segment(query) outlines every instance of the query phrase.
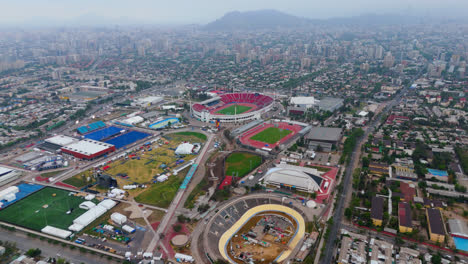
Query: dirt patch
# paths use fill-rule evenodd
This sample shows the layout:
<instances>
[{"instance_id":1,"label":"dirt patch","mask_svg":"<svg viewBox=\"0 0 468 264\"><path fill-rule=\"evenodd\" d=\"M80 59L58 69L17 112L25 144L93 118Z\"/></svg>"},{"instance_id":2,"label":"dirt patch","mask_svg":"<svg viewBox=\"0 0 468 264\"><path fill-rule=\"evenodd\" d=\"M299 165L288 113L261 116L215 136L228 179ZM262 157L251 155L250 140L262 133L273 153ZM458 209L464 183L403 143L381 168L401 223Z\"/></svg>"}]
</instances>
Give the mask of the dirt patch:
<instances>
[{"instance_id":1,"label":"dirt patch","mask_svg":"<svg viewBox=\"0 0 468 264\"><path fill-rule=\"evenodd\" d=\"M280 212L263 212L252 217L231 239L227 247L229 257L237 263L246 263L243 261L248 258L252 258L255 263L271 263L284 251L288 249L288 244L294 235L297 225L296 221L288 215Z\"/></svg>"}]
</instances>

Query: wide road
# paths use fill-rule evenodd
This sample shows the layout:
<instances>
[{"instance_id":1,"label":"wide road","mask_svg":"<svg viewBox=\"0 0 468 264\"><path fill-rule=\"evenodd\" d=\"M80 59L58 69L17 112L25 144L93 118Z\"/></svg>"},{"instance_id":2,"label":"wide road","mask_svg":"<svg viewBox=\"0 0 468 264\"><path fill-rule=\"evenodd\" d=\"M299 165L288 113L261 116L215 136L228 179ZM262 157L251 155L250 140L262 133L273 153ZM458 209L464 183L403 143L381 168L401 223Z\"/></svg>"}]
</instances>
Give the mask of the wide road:
<instances>
[{"instance_id":1,"label":"wide road","mask_svg":"<svg viewBox=\"0 0 468 264\"><path fill-rule=\"evenodd\" d=\"M356 159L358 159L362 142L368 138L369 134L373 132L377 126L381 121L382 113L388 113L395 105L399 103L403 95L405 95L409 87L405 87L396 95L378 115L374 117L374 118L366 129L364 135L360 138L358 140L353 150L351 157L351 161L347 164L343 181L343 186L342 191L338 196L338 204L333 213L333 223L330 229L329 237L325 244L325 254L320 263L326 264L333 263L333 258L335 250L335 240L338 239L339 233L338 233L341 228L341 224L346 198L348 194L350 187L351 176L354 170L354 166L356 163Z\"/></svg>"},{"instance_id":2,"label":"wide road","mask_svg":"<svg viewBox=\"0 0 468 264\"><path fill-rule=\"evenodd\" d=\"M97 255L92 255L88 253L81 253L78 248L71 250L68 246L64 247L60 244L55 245L47 242L47 240L40 240L36 238L32 238L23 233L17 232L11 232L2 230L0 238L1 241L7 241L16 243L17 248L22 251L26 251L32 248L37 248L41 249L42 253L41 255L47 258L50 257L61 258L65 259L71 263L80 264L78 263L94 264L115 263L115 260L110 261L105 257L101 257Z\"/></svg>"}]
</instances>

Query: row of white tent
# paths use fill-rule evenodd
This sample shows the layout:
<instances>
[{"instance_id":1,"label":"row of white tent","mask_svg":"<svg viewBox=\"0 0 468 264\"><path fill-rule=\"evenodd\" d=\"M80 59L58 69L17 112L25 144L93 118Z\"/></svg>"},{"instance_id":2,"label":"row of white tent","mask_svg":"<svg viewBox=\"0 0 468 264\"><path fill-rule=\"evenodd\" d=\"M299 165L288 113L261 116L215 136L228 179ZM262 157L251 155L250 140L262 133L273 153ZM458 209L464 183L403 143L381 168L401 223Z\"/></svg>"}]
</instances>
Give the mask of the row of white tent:
<instances>
[{"instance_id":1,"label":"row of white tent","mask_svg":"<svg viewBox=\"0 0 468 264\"><path fill-rule=\"evenodd\" d=\"M81 231L84 228L95 220L114 207L117 203L111 199L107 199L100 202L100 203L95 206L91 208L86 212L74 220L72 225L68 227L69 230L77 232ZM93 203L88 201L81 204L80 206L84 204L84 203Z\"/></svg>"}]
</instances>

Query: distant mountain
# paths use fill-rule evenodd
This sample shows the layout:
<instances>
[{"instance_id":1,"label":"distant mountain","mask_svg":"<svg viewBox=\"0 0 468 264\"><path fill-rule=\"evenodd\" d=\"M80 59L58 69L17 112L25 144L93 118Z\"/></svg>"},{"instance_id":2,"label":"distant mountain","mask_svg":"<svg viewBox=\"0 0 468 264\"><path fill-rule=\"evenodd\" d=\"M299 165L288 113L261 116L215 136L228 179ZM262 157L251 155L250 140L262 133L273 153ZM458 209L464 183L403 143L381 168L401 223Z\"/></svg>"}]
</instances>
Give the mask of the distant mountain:
<instances>
[{"instance_id":1,"label":"distant mountain","mask_svg":"<svg viewBox=\"0 0 468 264\"><path fill-rule=\"evenodd\" d=\"M227 13L222 17L204 26L204 30L213 30L217 31L232 30L247 30L272 29L290 27L298 27L307 25L313 22L312 20L291 15L275 10L259 10L255 11L240 12L236 11Z\"/></svg>"},{"instance_id":2,"label":"distant mountain","mask_svg":"<svg viewBox=\"0 0 468 264\"><path fill-rule=\"evenodd\" d=\"M222 17L204 26L205 30L221 31L242 30L272 29L285 28L294 28L311 26L316 25L351 25L362 26L393 25L413 24L422 23L437 23L450 22L441 18L429 17L423 17L395 14L366 14L350 17L340 17L325 19L315 19L303 18L291 15L275 10L257 10L259 11L238 12L240 11L229 12Z\"/></svg>"}]
</instances>

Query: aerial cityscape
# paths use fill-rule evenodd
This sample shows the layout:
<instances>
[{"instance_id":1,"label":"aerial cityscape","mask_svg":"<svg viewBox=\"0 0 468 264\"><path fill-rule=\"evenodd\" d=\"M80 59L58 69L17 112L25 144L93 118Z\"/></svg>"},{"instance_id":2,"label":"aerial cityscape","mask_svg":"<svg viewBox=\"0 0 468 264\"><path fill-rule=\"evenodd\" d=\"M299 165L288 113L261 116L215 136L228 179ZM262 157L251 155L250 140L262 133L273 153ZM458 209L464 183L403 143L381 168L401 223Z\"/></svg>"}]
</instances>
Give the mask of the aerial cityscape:
<instances>
[{"instance_id":1,"label":"aerial cityscape","mask_svg":"<svg viewBox=\"0 0 468 264\"><path fill-rule=\"evenodd\" d=\"M65 11L56 16L45 8L54 4L43 2L37 11L43 15L20 14L22 6L16 3L3 3L0 22L0 264L60 263L89 264L115 263L282 264L306 263L379 264L468 263L468 68L468 27L467 4L449 0L444 10L434 0L414 11L420 0L403 12L396 8L406 1L386 1L381 10L371 5L352 8L347 1L334 0L313 11L311 2L301 7L299 1L293 0L290 8L276 0L264 5L242 1L228 6L206 0L199 2L207 13L189 16L191 4L175 3L140 4L141 18L126 0L118 0L109 9L115 16L94 16L74 9L76 4L56 4ZM168 12L176 6L181 5L181 14ZM82 14L81 20L70 18Z\"/></svg>"}]
</instances>

